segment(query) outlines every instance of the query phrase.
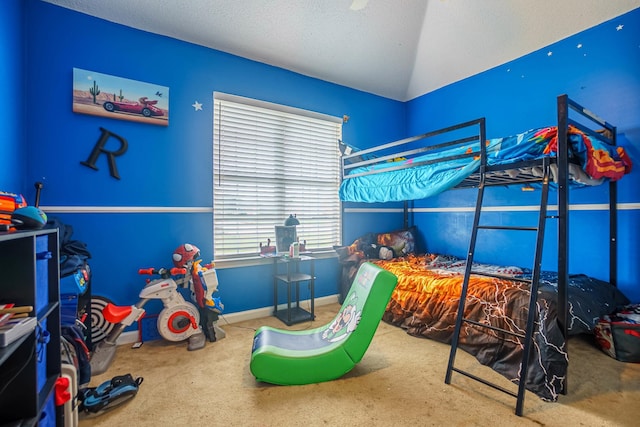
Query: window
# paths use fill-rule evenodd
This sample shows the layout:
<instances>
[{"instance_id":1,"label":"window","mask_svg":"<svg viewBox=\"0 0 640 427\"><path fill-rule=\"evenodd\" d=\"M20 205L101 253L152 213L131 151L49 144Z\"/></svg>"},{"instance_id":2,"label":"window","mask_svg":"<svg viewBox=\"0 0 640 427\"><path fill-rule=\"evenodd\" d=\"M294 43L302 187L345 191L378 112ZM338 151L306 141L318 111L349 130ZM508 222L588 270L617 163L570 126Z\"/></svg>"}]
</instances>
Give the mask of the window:
<instances>
[{"instance_id":1,"label":"window","mask_svg":"<svg viewBox=\"0 0 640 427\"><path fill-rule=\"evenodd\" d=\"M342 123L340 119L311 112L223 94L214 93L214 157L213 161L214 183L213 198L214 212L214 251L216 259L255 255L259 253L259 243L266 245L269 238L275 246L275 225L283 225L289 214L295 214L300 222L296 231L301 242L306 241L308 250L326 249L340 243L341 230L340 203L338 193L340 181L340 169L338 142L341 138Z\"/></svg>"}]
</instances>

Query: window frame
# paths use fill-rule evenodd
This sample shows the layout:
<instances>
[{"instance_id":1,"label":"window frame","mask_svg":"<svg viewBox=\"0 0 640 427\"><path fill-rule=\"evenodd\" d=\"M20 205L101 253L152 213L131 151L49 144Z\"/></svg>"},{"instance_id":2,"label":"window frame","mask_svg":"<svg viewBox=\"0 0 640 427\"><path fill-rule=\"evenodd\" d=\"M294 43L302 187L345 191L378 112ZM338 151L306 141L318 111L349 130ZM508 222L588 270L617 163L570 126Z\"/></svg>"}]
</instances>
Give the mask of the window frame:
<instances>
[{"instance_id":1,"label":"window frame","mask_svg":"<svg viewBox=\"0 0 640 427\"><path fill-rule=\"evenodd\" d=\"M327 193L329 185L333 186L333 178L336 186L332 190L330 196L335 205L330 206L328 215L330 226L316 225L315 233L320 229L329 228L324 237L333 244L322 247L315 247L308 245L315 256L326 257L335 256L334 245L340 245L342 240L342 203L339 199L338 192L341 178L339 142L342 138L342 118L293 107L273 103L214 91L213 126L213 174L213 231L212 236L216 265L233 266L261 263L266 258L260 256L259 243L266 244L267 236L260 240L256 234L255 251L233 254L227 253L219 254L221 248L216 246L216 239L221 237L216 231L221 226L215 224L218 222L216 198L220 198L218 184L220 177L219 163L224 160L225 153L219 149L220 138L219 113L219 106L226 103L241 104L249 109L266 110L275 115L292 116L298 116L300 120L324 121L324 125L335 126L335 135L331 138L332 144L335 140L335 157L331 160L332 154L328 152L326 162L336 162L326 174L331 181L324 182L324 186L319 186ZM304 231L305 218L303 212L289 212L284 205L283 210L277 219L273 218L271 245L275 245L275 226L284 224L286 217L291 213L298 214L301 223L298 233L300 240L305 240ZM281 181L295 184L294 180L289 176ZM319 148L325 150L330 137L325 135L325 145ZM275 160L272 159L264 164L272 166ZM251 155L244 152L244 158L249 159ZM293 159L293 155L284 154L289 159ZM286 163L280 168L286 172ZM316 218L315 223L322 223ZM308 197L311 192L304 194ZM219 156L222 152L223 160ZM311 153L313 149L307 151ZM264 222L261 227L265 227Z\"/></svg>"}]
</instances>

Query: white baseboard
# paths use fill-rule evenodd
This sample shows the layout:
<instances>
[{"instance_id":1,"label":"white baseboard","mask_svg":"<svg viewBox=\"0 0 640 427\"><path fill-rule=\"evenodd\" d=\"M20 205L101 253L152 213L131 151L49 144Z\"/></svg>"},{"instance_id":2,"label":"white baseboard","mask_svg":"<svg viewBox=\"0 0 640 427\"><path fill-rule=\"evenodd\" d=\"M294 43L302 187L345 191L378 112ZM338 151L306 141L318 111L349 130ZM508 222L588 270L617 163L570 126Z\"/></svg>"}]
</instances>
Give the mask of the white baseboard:
<instances>
[{"instance_id":1,"label":"white baseboard","mask_svg":"<svg viewBox=\"0 0 640 427\"><path fill-rule=\"evenodd\" d=\"M221 315L222 323L219 319L219 326L224 326L224 324L232 324L255 319L267 317L273 315L273 306L272 306L240 312ZM117 345L135 344L139 339L139 333L138 329L133 331L125 332L121 334L117 341ZM316 307L330 304L338 303L338 294L314 299L314 304ZM309 306L311 300L305 300L299 303ZM287 304L280 304L277 309L285 308Z\"/></svg>"}]
</instances>

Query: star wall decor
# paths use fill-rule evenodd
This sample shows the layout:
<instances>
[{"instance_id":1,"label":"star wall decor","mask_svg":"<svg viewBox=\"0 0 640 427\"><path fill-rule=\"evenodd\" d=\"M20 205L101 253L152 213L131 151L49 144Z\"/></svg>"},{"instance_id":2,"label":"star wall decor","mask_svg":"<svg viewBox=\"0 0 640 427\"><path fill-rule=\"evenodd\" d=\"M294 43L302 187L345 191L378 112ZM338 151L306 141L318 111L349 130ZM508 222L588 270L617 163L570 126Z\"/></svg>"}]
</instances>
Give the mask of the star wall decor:
<instances>
[{"instance_id":1,"label":"star wall decor","mask_svg":"<svg viewBox=\"0 0 640 427\"><path fill-rule=\"evenodd\" d=\"M200 103L196 100L192 106L193 106L195 111L202 111L202 104Z\"/></svg>"},{"instance_id":2,"label":"star wall decor","mask_svg":"<svg viewBox=\"0 0 640 427\"><path fill-rule=\"evenodd\" d=\"M577 43L574 48L581 50L582 56L587 58L587 54L585 46L583 43ZM615 26L615 29L618 33L624 29L624 24L620 23ZM550 58L555 55L553 50L546 50L546 56ZM510 67L505 69L507 73L511 73L512 71L518 75L518 71L514 70ZM524 73L520 73L520 78L524 79L527 77ZM637 46L640 48L640 45ZM584 89L584 87L581 88Z\"/></svg>"}]
</instances>

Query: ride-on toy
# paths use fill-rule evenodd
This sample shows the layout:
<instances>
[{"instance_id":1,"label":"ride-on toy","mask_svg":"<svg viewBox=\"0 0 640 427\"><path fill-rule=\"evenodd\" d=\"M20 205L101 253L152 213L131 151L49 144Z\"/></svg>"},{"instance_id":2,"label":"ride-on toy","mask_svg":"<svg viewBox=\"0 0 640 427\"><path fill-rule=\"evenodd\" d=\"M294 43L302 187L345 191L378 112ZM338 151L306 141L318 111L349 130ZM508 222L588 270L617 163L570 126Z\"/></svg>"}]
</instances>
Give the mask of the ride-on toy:
<instances>
[{"instance_id":1,"label":"ride-on toy","mask_svg":"<svg viewBox=\"0 0 640 427\"><path fill-rule=\"evenodd\" d=\"M187 274L186 268L156 269L139 269L139 274L157 275L161 277L148 282L139 294L140 300L133 306L119 306L109 303L103 308L103 315L105 320L115 325L107 337L96 346L90 362L92 374L97 375L105 372L112 363L116 350L116 342L118 338L126 328L141 318L145 312L144 306L150 299L160 299L165 307L158 315L157 328L160 335L168 341L176 342L188 340L188 350L196 350L204 347L207 339L200 326L200 314L195 305L186 301L178 290L178 286L173 276Z\"/></svg>"}]
</instances>

